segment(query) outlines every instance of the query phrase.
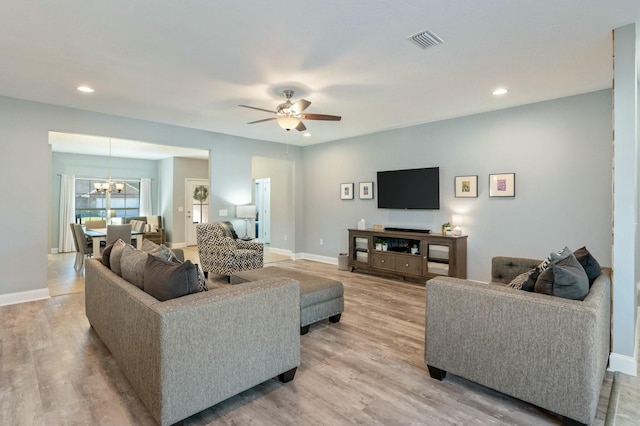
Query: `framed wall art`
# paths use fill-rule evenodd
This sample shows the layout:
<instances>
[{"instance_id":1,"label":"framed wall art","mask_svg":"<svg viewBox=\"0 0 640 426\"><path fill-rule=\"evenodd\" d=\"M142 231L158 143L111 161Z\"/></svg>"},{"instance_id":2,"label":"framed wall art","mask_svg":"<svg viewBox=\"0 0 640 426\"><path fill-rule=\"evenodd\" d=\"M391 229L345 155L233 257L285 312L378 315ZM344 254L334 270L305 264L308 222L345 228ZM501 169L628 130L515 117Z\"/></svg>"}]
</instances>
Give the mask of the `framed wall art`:
<instances>
[{"instance_id":1,"label":"framed wall art","mask_svg":"<svg viewBox=\"0 0 640 426\"><path fill-rule=\"evenodd\" d=\"M478 197L478 191L477 187L478 175L472 175L470 176L455 176L455 197L460 198L469 198Z\"/></svg>"},{"instance_id":2,"label":"framed wall art","mask_svg":"<svg viewBox=\"0 0 640 426\"><path fill-rule=\"evenodd\" d=\"M489 174L489 197L515 197L515 173L505 173L501 174Z\"/></svg>"},{"instance_id":3,"label":"framed wall art","mask_svg":"<svg viewBox=\"0 0 640 426\"><path fill-rule=\"evenodd\" d=\"M359 198L362 199L373 199L373 182L360 182L359 185Z\"/></svg>"},{"instance_id":4,"label":"framed wall art","mask_svg":"<svg viewBox=\"0 0 640 426\"><path fill-rule=\"evenodd\" d=\"M341 183L340 186L340 196L341 200L353 200L354 198L354 183Z\"/></svg>"}]
</instances>

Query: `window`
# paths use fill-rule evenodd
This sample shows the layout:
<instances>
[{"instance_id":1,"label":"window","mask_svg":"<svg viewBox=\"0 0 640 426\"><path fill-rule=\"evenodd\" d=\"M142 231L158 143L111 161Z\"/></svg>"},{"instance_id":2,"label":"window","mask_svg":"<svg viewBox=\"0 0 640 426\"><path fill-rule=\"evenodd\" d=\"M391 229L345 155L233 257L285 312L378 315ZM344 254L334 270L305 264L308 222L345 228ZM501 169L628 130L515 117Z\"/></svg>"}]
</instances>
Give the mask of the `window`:
<instances>
[{"instance_id":1,"label":"window","mask_svg":"<svg viewBox=\"0 0 640 426\"><path fill-rule=\"evenodd\" d=\"M94 183L104 183L104 180L81 178L76 178L75 183L76 223L83 223L92 220L106 220L107 216L107 210L110 208L112 218L117 217L122 218L139 216L140 196L140 181L124 181L124 189L119 193L115 189L110 193L97 191L94 186ZM112 179L113 182L123 182L122 180Z\"/></svg>"}]
</instances>

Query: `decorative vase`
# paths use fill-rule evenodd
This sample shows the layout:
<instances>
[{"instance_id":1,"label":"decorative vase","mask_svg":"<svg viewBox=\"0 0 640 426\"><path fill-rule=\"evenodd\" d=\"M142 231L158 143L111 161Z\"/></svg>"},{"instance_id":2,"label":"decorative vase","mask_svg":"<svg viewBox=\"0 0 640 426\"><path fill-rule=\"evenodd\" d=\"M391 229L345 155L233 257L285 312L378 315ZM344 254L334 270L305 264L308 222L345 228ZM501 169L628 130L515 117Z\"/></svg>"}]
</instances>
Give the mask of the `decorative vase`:
<instances>
[{"instance_id":1,"label":"decorative vase","mask_svg":"<svg viewBox=\"0 0 640 426\"><path fill-rule=\"evenodd\" d=\"M377 250L382 250L382 244L376 243L375 248Z\"/></svg>"}]
</instances>

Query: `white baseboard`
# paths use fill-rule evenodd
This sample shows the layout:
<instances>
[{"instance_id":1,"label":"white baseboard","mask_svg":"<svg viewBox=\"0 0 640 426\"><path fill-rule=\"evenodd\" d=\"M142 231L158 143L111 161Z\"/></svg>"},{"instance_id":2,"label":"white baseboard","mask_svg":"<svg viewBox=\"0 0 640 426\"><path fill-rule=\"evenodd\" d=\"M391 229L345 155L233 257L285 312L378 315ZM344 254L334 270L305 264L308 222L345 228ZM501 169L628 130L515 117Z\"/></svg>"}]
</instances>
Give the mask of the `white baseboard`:
<instances>
[{"instance_id":1,"label":"white baseboard","mask_svg":"<svg viewBox=\"0 0 640 426\"><path fill-rule=\"evenodd\" d=\"M269 247L268 250L271 253L279 255L287 256L291 258L293 258L293 256L291 250L286 249L282 249L271 247Z\"/></svg>"},{"instance_id":2,"label":"white baseboard","mask_svg":"<svg viewBox=\"0 0 640 426\"><path fill-rule=\"evenodd\" d=\"M51 254L57 254L59 253L59 249L57 248L52 248L51 251L50 255Z\"/></svg>"},{"instance_id":3,"label":"white baseboard","mask_svg":"<svg viewBox=\"0 0 640 426\"><path fill-rule=\"evenodd\" d=\"M638 364L638 360L634 357L632 357L615 353L611 353L609 359L609 370L614 371L619 371L625 374L632 376L637 376L638 374L637 368Z\"/></svg>"},{"instance_id":4,"label":"white baseboard","mask_svg":"<svg viewBox=\"0 0 640 426\"><path fill-rule=\"evenodd\" d=\"M336 258L326 256L322 256L308 253L299 253L294 255L294 259L296 260L301 259L311 260L320 262L334 265L338 265L338 259Z\"/></svg>"},{"instance_id":5,"label":"white baseboard","mask_svg":"<svg viewBox=\"0 0 640 426\"><path fill-rule=\"evenodd\" d=\"M170 243L166 245L170 248L183 248L187 247L187 243L186 242L182 242L180 243Z\"/></svg>"},{"instance_id":6,"label":"white baseboard","mask_svg":"<svg viewBox=\"0 0 640 426\"><path fill-rule=\"evenodd\" d=\"M32 290L1 295L0 296L0 306L10 305L15 304L39 300L46 299L50 298L49 289L47 288L41 288L43 289Z\"/></svg>"}]
</instances>

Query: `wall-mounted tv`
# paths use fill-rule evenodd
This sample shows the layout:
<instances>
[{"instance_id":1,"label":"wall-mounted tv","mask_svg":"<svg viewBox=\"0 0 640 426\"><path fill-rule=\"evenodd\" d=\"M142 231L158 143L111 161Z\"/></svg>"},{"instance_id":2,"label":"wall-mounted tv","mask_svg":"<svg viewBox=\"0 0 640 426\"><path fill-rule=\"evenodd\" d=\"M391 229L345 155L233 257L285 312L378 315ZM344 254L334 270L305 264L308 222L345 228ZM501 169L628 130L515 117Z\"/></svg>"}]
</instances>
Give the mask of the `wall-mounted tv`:
<instances>
[{"instance_id":1,"label":"wall-mounted tv","mask_svg":"<svg viewBox=\"0 0 640 426\"><path fill-rule=\"evenodd\" d=\"M378 208L397 209L439 209L439 167L402 170L382 171L377 172L377 188Z\"/></svg>"}]
</instances>

